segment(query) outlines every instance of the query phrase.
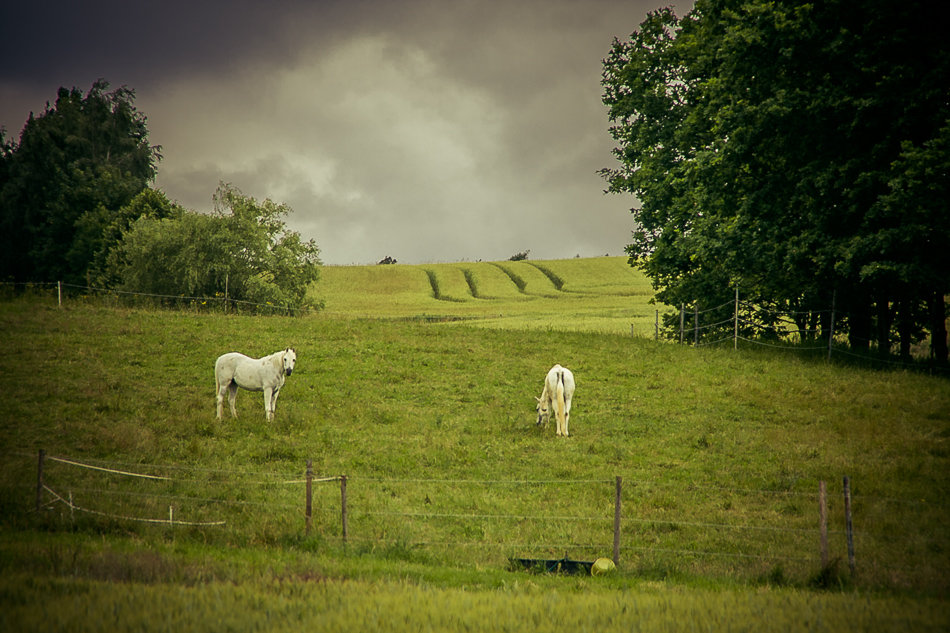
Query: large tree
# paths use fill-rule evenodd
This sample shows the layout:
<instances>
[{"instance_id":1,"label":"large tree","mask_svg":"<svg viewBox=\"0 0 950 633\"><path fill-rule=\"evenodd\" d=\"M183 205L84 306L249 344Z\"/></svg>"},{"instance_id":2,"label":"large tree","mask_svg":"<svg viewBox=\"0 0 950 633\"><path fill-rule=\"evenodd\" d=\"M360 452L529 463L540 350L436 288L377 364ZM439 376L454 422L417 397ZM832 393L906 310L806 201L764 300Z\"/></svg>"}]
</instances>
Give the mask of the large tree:
<instances>
[{"instance_id":1,"label":"large tree","mask_svg":"<svg viewBox=\"0 0 950 633\"><path fill-rule=\"evenodd\" d=\"M23 281L50 281L85 282L89 266L103 246L97 234L113 222L115 213L142 191L155 176L159 148L149 145L145 116L134 108L134 91L124 87L110 91L108 82L99 79L85 95L77 88L60 88L54 105L48 104L40 116L30 115L16 144L4 143L2 166L0 170L0 277Z\"/></svg>"},{"instance_id":2,"label":"large tree","mask_svg":"<svg viewBox=\"0 0 950 633\"><path fill-rule=\"evenodd\" d=\"M634 193L642 205L634 210L636 229L627 253L653 278L660 300L673 304L698 302L704 308L728 302L738 284L750 302L795 312L804 321L826 321L834 300L855 347L866 347L875 334L883 350L889 349L891 332L898 334L904 351L925 326L935 334L934 350L946 361L943 296L950 291L950 267L941 247L949 238L945 192L950 164L945 137L950 117L950 58L943 12L929 13L925 2L830 0L812 5L792 0L697 0L695 8L681 19L667 8L650 14L628 41L616 41L604 63L603 86L621 167L603 170L611 191Z\"/></svg>"}]
</instances>

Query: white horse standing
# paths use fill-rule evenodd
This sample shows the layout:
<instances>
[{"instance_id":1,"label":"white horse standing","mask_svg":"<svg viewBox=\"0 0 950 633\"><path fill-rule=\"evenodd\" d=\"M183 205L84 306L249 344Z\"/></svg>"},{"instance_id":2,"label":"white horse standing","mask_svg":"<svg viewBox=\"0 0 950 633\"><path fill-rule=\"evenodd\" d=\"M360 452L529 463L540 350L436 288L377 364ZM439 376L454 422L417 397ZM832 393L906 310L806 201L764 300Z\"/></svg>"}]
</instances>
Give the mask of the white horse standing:
<instances>
[{"instance_id":1,"label":"white horse standing","mask_svg":"<svg viewBox=\"0 0 950 633\"><path fill-rule=\"evenodd\" d=\"M568 427L572 398L575 388L573 373L568 369L556 364L548 373L544 382L543 390L540 398L536 398L538 415L537 424L547 426L552 410L555 414L557 421L557 436L569 436Z\"/></svg>"},{"instance_id":2,"label":"white horse standing","mask_svg":"<svg viewBox=\"0 0 950 633\"><path fill-rule=\"evenodd\" d=\"M294 348L288 348L257 360L236 352L226 353L217 358L215 365L217 417L220 421L223 417L224 398L227 393L232 416L237 417L235 403L238 387L252 391L263 391L265 412L267 421L273 419L280 389L284 385L286 377L291 375L295 367L296 355Z\"/></svg>"}]
</instances>

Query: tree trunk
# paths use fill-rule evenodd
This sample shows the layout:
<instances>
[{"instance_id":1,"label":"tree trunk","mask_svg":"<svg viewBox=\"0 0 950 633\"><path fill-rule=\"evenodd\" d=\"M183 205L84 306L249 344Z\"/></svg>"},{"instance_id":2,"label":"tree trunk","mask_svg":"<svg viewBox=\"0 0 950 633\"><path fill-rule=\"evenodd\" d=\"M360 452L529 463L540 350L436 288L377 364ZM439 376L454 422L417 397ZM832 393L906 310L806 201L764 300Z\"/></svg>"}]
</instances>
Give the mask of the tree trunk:
<instances>
[{"instance_id":1,"label":"tree trunk","mask_svg":"<svg viewBox=\"0 0 950 633\"><path fill-rule=\"evenodd\" d=\"M877 328L878 352L880 356L885 357L889 355L890 349L890 336L892 321L892 313L887 298L881 296L877 302Z\"/></svg>"},{"instance_id":2,"label":"tree trunk","mask_svg":"<svg viewBox=\"0 0 950 633\"><path fill-rule=\"evenodd\" d=\"M871 335L871 308L870 303L863 301L859 298L845 309L850 312L849 327L849 345L853 351L859 352L863 351L868 352Z\"/></svg>"},{"instance_id":3,"label":"tree trunk","mask_svg":"<svg viewBox=\"0 0 950 633\"><path fill-rule=\"evenodd\" d=\"M911 361L911 347L914 331L914 315L912 314L911 307L915 302L907 298L902 298L897 309L897 321L899 341L900 358L904 361Z\"/></svg>"},{"instance_id":4,"label":"tree trunk","mask_svg":"<svg viewBox=\"0 0 950 633\"><path fill-rule=\"evenodd\" d=\"M803 312L797 312L793 317L793 319L796 324L801 343L806 343L808 336L808 315Z\"/></svg>"},{"instance_id":5,"label":"tree trunk","mask_svg":"<svg viewBox=\"0 0 950 633\"><path fill-rule=\"evenodd\" d=\"M942 292L937 291L932 294L930 304L931 326L931 358L936 365L945 366L948 364L948 346L946 318L947 320L945 298Z\"/></svg>"}]
</instances>

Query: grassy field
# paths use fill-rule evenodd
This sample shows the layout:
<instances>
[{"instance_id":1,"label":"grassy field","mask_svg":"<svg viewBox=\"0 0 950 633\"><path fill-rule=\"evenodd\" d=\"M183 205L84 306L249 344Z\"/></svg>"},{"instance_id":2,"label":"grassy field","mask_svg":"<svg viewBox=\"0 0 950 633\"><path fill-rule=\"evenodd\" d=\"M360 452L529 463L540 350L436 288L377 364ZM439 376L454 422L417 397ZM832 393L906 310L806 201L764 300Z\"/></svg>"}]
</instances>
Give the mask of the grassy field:
<instances>
[{"instance_id":1,"label":"grassy field","mask_svg":"<svg viewBox=\"0 0 950 633\"><path fill-rule=\"evenodd\" d=\"M0 630L281 630L310 624L322 630L540 630L573 628L607 630L947 630L950 541L947 531L950 382L925 375L846 368L789 352L695 349L628 335L638 315L653 327L648 285L618 259L328 268L312 293L327 304L318 316L269 318L103 306L99 301L36 296L0 302L0 386L6 410L0 421ZM239 393L237 420L214 420L213 359L232 348L260 356L294 345L299 364L281 394L275 422L265 423L261 394ZM589 559L612 555L615 477L622 477L621 568L611 577L560 576L508 570L508 557ZM534 425L534 400L545 372L556 361L573 369L578 382L568 439ZM851 478L857 570L848 571L841 477ZM818 481L828 482L830 565L819 560ZM305 530L303 477L307 459L322 482L314 483L312 530ZM44 509L35 512L37 454L46 450ZM347 477L347 539L343 542L340 474Z\"/></svg>"}]
</instances>

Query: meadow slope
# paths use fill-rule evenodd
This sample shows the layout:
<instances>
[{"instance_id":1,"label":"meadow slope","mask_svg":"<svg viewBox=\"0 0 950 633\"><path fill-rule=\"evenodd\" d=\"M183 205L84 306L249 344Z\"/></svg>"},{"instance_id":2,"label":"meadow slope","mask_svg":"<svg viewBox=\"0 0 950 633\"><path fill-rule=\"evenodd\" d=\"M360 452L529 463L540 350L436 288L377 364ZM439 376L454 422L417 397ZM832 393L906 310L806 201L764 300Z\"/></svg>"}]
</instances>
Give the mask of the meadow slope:
<instances>
[{"instance_id":1,"label":"meadow slope","mask_svg":"<svg viewBox=\"0 0 950 633\"><path fill-rule=\"evenodd\" d=\"M325 304L324 315L347 318L397 318L422 320L455 319L475 326L499 329L549 329L627 334L632 330L639 336L653 336L657 306L650 303L653 293L649 280L629 266L623 257L596 258L546 261L484 262L417 265L343 266L324 267L320 284L314 286L312 298Z\"/></svg>"},{"instance_id":2,"label":"meadow slope","mask_svg":"<svg viewBox=\"0 0 950 633\"><path fill-rule=\"evenodd\" d=\"M496 263L328 268L313 294L326 302L326 312L302 317L259 317L114 306L92 298L25 297L0 301L0 387L7 411L0 419L0 571L0 629L29 630L39 603L55 604L55 630L135 630L180 611L167 625L212 630L280 630L323 614L327 630L416 630L420 627L486 630L545 630L561 623L620 630L674 631L689 625L718 630L840 630L839 614L859 630L946 630L950 544L947 532L950 382L921 374L854 369L787 352L686 347L629 335L630 316L654 310L642 280L608 272L620 257L530 264ZM264 422L261 394L240 392L237 419L214 420L213 358L234 349L258 356L293 345L299 360L280 397L275 422ZM616 477L622 478L620 570L610 578L546 576L507 570L509 557L589 559L611 555ZM534 400L545 372L556 361L573 368L578 384L569 439L534 425ZM827 481L831 563L823 570L818 547L818 482ZM847 570L842 477L851 477L857 573ZM305 528L303 474L308 459L317 478L311 530ZM590 323L598 301L616 301L615 330ZM43 509L35 513L37 453L46 450ZM346 475L348 533L343 541L340 475ZM79 626L77 613L104 614ZM504 615L490 622L476 616L489 611Z\"/></svg>"}]
</instances>

